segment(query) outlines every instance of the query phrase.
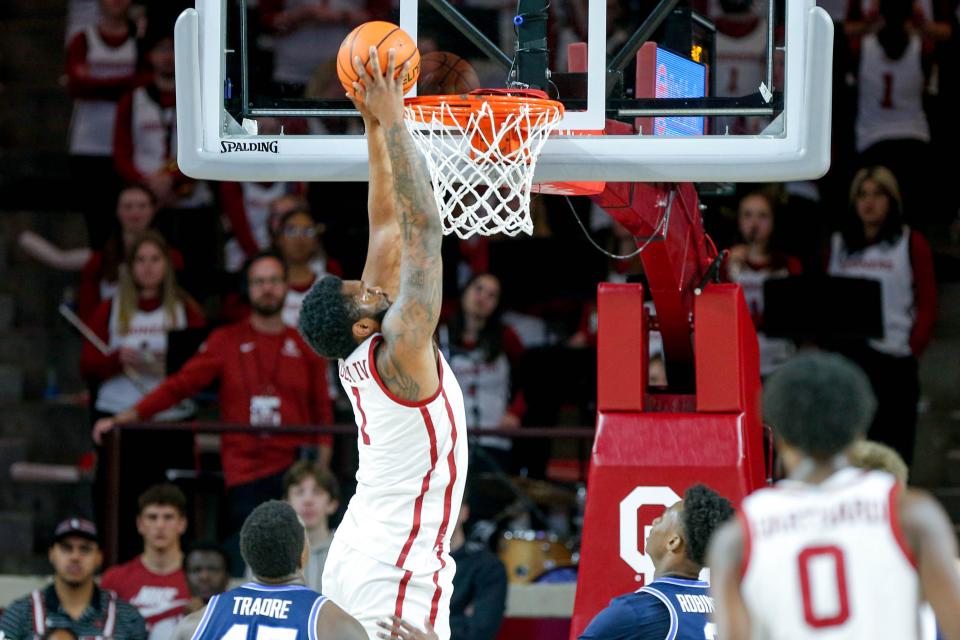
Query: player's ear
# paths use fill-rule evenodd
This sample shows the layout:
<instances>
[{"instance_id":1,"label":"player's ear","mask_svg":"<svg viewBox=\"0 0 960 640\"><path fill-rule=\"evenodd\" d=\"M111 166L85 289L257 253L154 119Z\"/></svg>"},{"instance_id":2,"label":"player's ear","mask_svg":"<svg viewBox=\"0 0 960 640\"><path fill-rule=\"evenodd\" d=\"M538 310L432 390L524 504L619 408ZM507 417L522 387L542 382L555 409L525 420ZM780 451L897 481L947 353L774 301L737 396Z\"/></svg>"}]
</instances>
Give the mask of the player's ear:
<instances>
[{"instance_id":1,"label":"player's ear","mask_svg":"<svg viewBox=\"0 0 960 640\"><path fill-rule=\"evenodd\" d=\"M671 534L666 543L667 549L672 553L678 553L683 549L685 542L679 532L675 531L671 533Z\"/></svg>"},{"instance_id":2,"label":"player's ear","mask_svg":"<svg viewBox=\"0 0 960 640\"><path fill-rule=\"evenodd\" d=\"M380 329L380 323L370 318L362 318L353 324L352 329L354 337L360 341L365 340Z\"/></svg>"}]
</instances>

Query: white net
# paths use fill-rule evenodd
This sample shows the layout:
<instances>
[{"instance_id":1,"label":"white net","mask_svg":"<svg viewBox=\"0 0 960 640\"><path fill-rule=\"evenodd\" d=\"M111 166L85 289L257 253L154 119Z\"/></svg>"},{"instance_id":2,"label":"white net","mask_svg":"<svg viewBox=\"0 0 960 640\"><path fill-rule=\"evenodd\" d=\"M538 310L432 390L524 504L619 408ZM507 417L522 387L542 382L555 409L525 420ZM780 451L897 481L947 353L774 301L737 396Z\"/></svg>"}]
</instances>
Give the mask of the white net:
<instances>
[{"instance_id":1,"label":"white net","mask_svg":"<svg viewBox=\"0 0 960 640\"><path fill-rule=\"evenodd\" d=\"M542 107L517 101L505 116L484 99L474 99L469 108L442 101L436 105L409 103L406 108L406 122L417 146L426 159L445 234L455 233L461 238L479 235L532 233L533 227L530 215L530 199L533 175L542 146L562 118L562 105Z\"/></svg>"}]
</instances>

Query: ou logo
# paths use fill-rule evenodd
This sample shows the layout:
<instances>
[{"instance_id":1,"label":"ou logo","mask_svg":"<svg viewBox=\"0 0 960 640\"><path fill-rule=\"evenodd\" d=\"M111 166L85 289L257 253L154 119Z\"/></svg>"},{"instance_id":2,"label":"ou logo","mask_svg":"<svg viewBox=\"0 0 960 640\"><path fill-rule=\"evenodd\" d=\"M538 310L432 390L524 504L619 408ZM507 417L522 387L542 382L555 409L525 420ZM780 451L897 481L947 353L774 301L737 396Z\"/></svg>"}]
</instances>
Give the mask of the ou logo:
<instances>
[{"instance_id":1,"label":"ou logo","mask_svg":"<svg viewBox=\"0 0 960 640\"><path fill-rule=\"evenodd\" d=\"M641 506L658 506L669 507L682 499L670 487L662 486L653 487L637 487L620 502L620 556L638 575L642 575L644 584L648 584L653 581L655 569L651 558L645 553L640 553L638 535L638 512ZM651 526L644 526L644 540L648 536Z\"/></svg>"}]
</instances>

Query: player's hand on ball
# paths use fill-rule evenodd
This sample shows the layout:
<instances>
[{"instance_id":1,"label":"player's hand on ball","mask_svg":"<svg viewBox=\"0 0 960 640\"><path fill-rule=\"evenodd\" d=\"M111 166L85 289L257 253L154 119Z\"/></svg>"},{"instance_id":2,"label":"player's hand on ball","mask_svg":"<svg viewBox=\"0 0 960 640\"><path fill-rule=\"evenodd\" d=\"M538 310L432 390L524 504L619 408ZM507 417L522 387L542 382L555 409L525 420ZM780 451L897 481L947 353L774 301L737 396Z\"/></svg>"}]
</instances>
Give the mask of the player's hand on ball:
<instances>
[{"instance_id":1,"label":"player's hand on ball","mask_svg":"<svg viewBox=\"0 0 960 640\"><path fill-rule=\"evenodd\" d=\"M426 631L422 631L400 618L394 615L389 618L377 622L378 626L388 631L390 633L378 632L377 635L385 640L395 640L399 638L401 640L440 640L430 623L428 618L424 620Z\"/></svg>"},{"instance_id":2,"label":"player's hand on ball","mask_svg":"<svg viewBox=\"0 0 960 640\"><path fill-rule=\"evenodd\" d=\"M353 83L354 93L358 100L362 101L372 116L385 126L390 126L403 119L403 88L401 79L407 74L409 63L405 63L399 74L391 73L395 69L396 51L392 48L388 53L387 69L392 71L385 75L379 63L379 56L375 47L370 47L370 60L371 74L367 73L359 56L354 58L354 67L359 79Z\"/></svg>"}]
</instances>

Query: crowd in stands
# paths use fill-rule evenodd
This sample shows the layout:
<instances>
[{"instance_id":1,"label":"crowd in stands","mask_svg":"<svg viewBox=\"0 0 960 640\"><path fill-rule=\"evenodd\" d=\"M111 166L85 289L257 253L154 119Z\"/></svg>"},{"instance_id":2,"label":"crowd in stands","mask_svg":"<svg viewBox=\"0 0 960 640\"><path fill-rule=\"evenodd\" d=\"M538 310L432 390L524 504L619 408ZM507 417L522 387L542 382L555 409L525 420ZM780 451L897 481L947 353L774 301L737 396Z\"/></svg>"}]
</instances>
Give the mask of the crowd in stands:
<instances>
[{"instance_id":1,"label":"crowd in stands","mask_svg":"<svg viewBox=\"0 0 960 640\"><path fill-rule=\"evenodd\" d=\"M213 416L227 424L267 426L327 425L351 421L349 405L337 383L336 366L317 357L296 331L299 308L309 287L326 274L359 273L365 246L365 187L351 185L284 183L211 183L190 179L177 169L172 20L176 3L99 0L95 12L78 0L67 45L67 89L75 102L69 144L89 245L65 251L28 231L19 240L24 250L54 268L79 272L78 314L103 344L85 343L79 366L91 389L91 425L97 442L120 423ZM759 334L762 375L767 376L798 351L797 342L765 332L764 282L774 278L808 274L860 277L880 282L883 334L838 348L866 370L881 406L869 435L912 461L919 395L918 360L931 341L938 306L934 262L927 236L944 236L960 205L943 185L931 151L957 140L949 118L960 97L960 11L956 0L838 0L824 4L836 21L833 166L819 182L739 186L733 196L708 197L704 222L719 246L729 249L720 277L741 284ZM225 588L228 574L243 575L236 534L247 515L262 501L282 497L294 507L306 527L312 550L305 578L317 590L334 520L349 496L350 457L331 463L337 445L330 436L227 433L219 445L228 516L216 543L201 541L184 552L180 540L189 531L188 504L176 487L155 485L169 464L146 449L132 485L141 496L136 517L143 553L104 574L101 585L118 593L119 601L92 582L101 561L96 524L74 517L58 525L50 554L55 584L9 608L0 630L25 629L42 637L28 608L40 606L79 636L100 634L86 629L108 614L126 637L162 640L170 632L164 621L177 619ZM437 338L464 391L468 426L513 429L559 423L590 424L593 388L574 398L544 390L543 363L591 363L596 340L595 281L643 281L642 260L607 260L588 247L563 200L545 197L534 204L538 221L535 238L506 241L482 238L445 240L445 316ZM253 24L272 46L252 53L284 96L341 97L333 69L323 70L352 26L391 10L373 1L260 0ZM470 509L465 505L454 540L458 580L477 581L454 592L462 601L453 637L492 638L497 628L462 636L472 615L486 623L502 615L506 580L500 567L463 533ZM716 22L724 50L765 52L766 3L754 0L693 3ZM763 77L750 55L718 60L719 95L744 95ZM526 465L509 439L490 435L470 443L484 452L478 468L516 472ZM576 204L614 255L637 247L628 231L583 203ZM584 26L583 6L569 2L558 41L575 41ZM463 7L499 25L514 12L479 0L464 0ZM174 342L192 330L205 334L196 354L174 354ZM637 16L640 0L607 2L614 15ZM556 282L551 273L567 274L573 262L587 284ZM654 381L663 385L663 354L653 353ZM261 118L260 131L279 130L282 123ZM217 402L201 393L217 384ZM733 125L749 132L756 123L739 121ZM563 264L536 264L544 254Z\"/></svg>"}]
</instances>

